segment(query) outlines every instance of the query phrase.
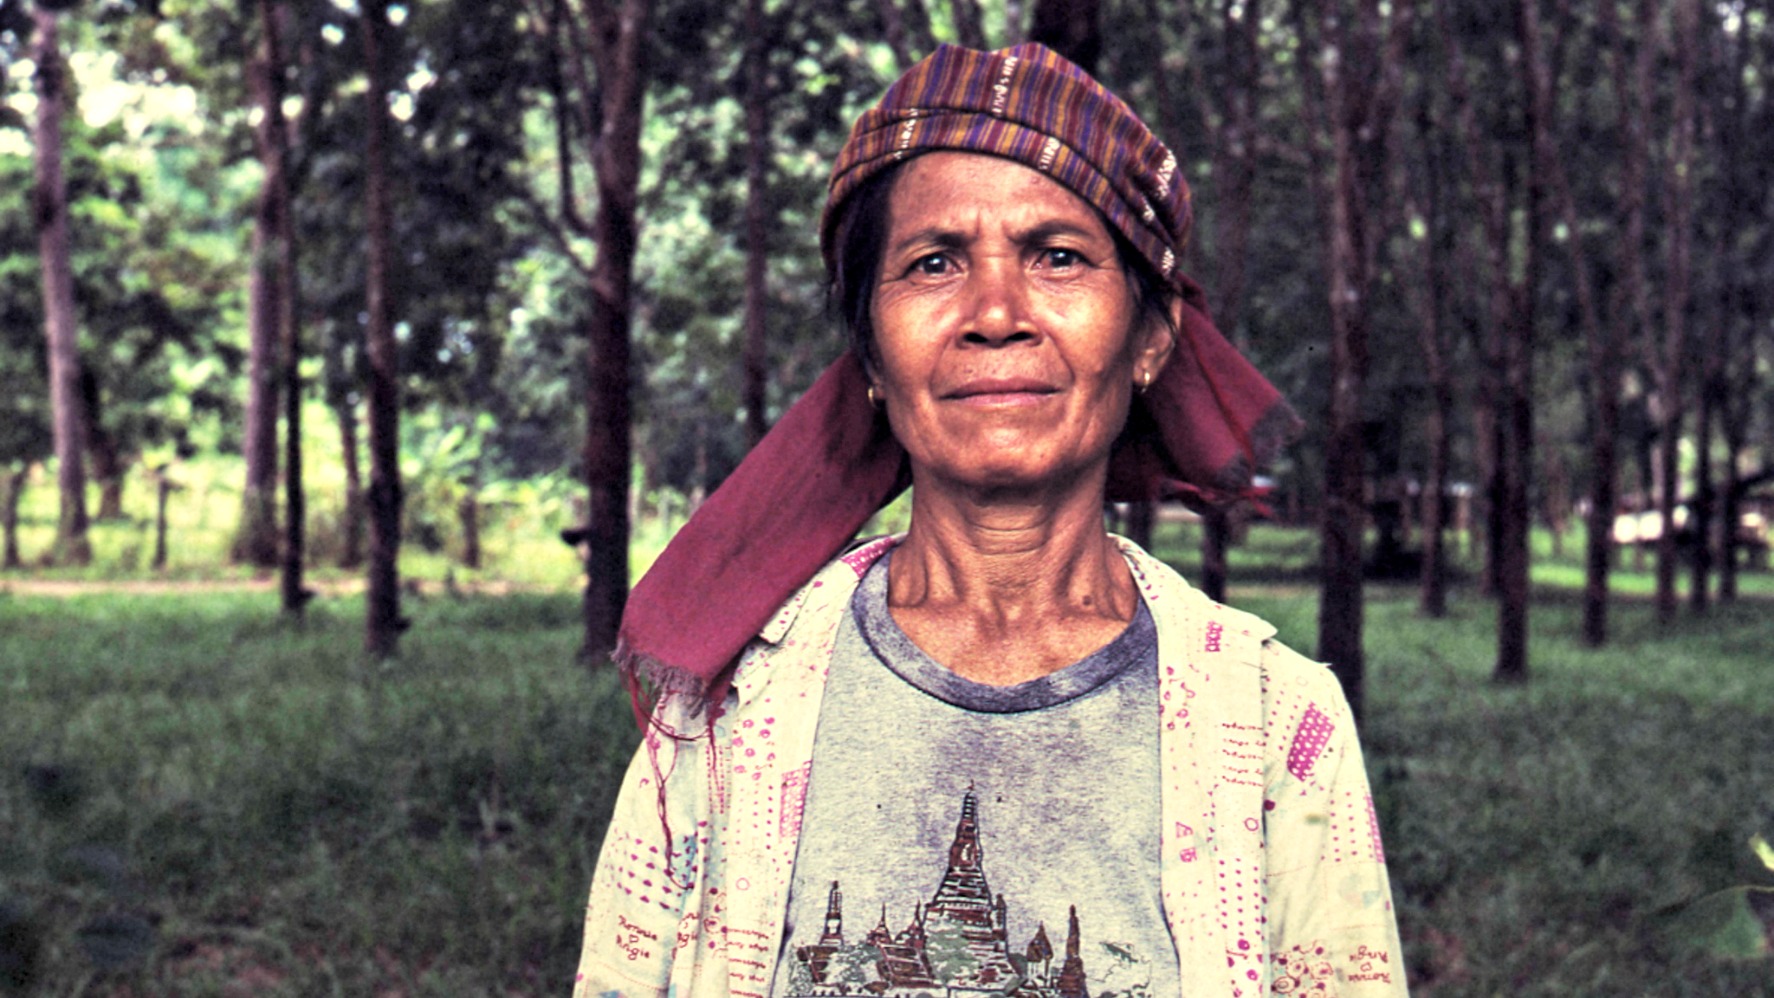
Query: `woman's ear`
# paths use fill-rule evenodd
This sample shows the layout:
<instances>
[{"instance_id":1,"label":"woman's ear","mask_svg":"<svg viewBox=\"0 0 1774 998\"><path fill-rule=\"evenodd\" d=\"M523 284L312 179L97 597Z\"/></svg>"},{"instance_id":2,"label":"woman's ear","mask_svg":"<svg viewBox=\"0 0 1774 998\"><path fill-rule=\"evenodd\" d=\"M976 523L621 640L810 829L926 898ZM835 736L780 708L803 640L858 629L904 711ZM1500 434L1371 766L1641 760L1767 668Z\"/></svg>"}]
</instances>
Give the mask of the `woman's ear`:
<instances>
[{"instance_id":1,"label":"woman's ear","mask_svg":"<svg viewBox=\"0 0 1774 998\"><path fill-rule=\"evenodd\" d=\"M1140 334L1142 338L1136 349L1135 365L1136 379L1143 375L1150 381L1155 381L1168 363L1177 345L1176 341L1181 327L1183 305L1180 298L1173 298L1166 306L1166 316L1151 315L1144 323Z\"/></svg>"}]
</instances>

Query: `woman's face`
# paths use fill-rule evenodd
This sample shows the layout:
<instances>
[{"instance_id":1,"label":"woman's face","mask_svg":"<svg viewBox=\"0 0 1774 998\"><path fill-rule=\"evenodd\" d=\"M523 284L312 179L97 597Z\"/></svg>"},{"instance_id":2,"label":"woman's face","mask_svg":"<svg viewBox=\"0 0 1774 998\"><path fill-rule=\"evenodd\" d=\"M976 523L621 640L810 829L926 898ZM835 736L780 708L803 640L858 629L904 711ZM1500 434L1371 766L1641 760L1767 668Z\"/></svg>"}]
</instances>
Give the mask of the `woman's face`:
<instances>
[{"instance_id":1,"label":"woman's face","mask_svg":"<svg viewBox=\"0 0 1774 998\"><path fill-rule=\"evenodd\" d=\"M892 188L879 283L871 301L876 383L895 435L909 453L917 483L1012 491L1049 487L1103 468L1123 423L1136 380L1157 374L1171 350L1171 331L1160 321L1141 323L1135 284L1120 264L1114 239L1096 210L1056 182L1016 162L984 155L942 152L923 155L904 165Z\"/></svg>"}]
</instances>

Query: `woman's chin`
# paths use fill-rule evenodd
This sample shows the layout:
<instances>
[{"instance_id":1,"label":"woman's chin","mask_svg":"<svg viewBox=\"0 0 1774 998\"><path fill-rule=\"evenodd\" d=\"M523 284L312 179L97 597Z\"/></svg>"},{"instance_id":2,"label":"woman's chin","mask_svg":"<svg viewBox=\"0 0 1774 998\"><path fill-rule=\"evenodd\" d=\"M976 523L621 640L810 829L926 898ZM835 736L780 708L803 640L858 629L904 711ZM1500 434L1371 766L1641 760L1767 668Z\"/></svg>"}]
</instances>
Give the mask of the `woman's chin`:
<instances>
[{"instance_id":1,"label":"woman's chin","mask_svg":"<svg viewBox=\"0 0 1774 998\"><path fill-rule=\"evenodd\" d=\"M1088 483L1087 469L1066 463L1037 460L1027 450L973 454L964 466L930 470L921 476L914 472L914 484L925 492L934 489L967 496L975 501L1015 503L1026 501L1052 502L1056 496L1069 492Z\"/></svg>"}]
</instances>

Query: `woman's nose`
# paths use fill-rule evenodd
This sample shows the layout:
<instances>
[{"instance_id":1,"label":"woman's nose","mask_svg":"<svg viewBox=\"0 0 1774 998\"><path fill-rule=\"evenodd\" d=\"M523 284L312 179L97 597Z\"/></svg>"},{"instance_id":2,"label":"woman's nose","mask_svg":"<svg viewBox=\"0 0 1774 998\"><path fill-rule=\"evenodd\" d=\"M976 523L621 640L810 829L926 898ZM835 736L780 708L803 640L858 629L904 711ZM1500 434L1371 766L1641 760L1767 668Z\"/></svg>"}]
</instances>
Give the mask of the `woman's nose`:
<instances>
[{"instance_id":1,"label":"woman's nose","mask_svg":"<svg viewBox=\"0 0 1774 998\"><path fill-rule=\"evenodd\" d=\"M976 268L970 278L969 316L963 330L963 341L969 344L994 347L1036 340L1038 333L1029 313L1026 284L1019 268L1000 260L992 260Z\"/></svg>"}]
</instances>

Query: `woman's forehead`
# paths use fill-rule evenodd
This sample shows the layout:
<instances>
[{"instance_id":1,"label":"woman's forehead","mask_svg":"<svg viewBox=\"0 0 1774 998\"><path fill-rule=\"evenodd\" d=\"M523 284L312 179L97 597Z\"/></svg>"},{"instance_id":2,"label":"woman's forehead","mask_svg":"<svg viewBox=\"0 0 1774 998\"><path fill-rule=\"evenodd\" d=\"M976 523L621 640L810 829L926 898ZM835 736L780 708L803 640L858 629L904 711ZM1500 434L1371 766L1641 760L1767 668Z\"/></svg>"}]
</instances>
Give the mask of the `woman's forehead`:
<instances>
[{"instance_id":1,"label":"woman's forehead","mask_svg":"<svg viewBox=\"0 0 1774 998\"><path fill-rule=\"evenodd\" d=\"M1034 169L1005 158L976 153L941 151L921 155L903 165L895 179L889 200L891 240L912 230L931 227L964 229L982 225L1003 226L1020 229L1059 223L1110 239L1108 228L1099 211L1067 188Z\"/></svg>"}]
</instances>

